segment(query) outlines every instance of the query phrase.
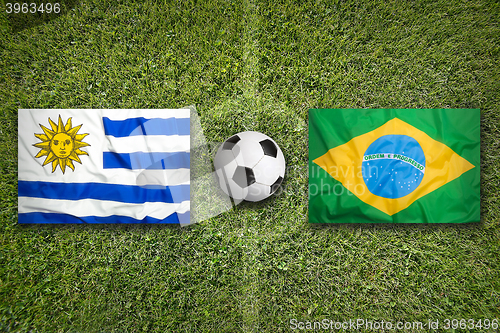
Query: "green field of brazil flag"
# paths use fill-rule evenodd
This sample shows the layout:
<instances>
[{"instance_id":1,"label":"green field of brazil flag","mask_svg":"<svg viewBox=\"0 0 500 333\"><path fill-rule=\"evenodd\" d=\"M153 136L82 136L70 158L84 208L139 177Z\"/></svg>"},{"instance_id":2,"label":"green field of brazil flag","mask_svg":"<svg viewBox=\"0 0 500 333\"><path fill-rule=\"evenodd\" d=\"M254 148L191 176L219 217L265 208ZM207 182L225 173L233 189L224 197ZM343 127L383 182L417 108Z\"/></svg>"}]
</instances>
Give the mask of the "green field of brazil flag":
<instances>
[{"instance_id":1,"label":"green field of brazil flag","mask_svg":"<svg viewBox=\"0 0 500 333\"><path fill-rule=\"evenodd\" d=\"M480 221L480 109L376 109L368 110L350 109L314 109L309 111L309 223L463 223Z\"/></svg>"}]
</instances>

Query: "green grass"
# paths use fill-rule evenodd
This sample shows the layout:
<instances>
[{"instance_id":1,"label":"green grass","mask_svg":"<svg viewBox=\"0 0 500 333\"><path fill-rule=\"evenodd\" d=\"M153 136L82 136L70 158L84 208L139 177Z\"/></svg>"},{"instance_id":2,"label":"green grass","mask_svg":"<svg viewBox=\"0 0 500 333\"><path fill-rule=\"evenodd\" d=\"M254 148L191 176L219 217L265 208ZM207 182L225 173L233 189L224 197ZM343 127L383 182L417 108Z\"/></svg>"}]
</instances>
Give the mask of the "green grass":
<instances>
[{"instance_id":1,"label":"green grass","mask_svg":"<svg viewBox=\"0 0 500 333\"><path fill-rule=\"evenodd\" d=\"M69 2L64 15L23 23L26 19L1 16L0 63L0 178L0 331L78 332L289 331L289 320L354 319L423 321L449 318L500 319L500 227L499 223L500 151L500 3L493 1L329 1L325 3L313 1L126 1L89 0L79 3ZM108 225L24 226L17 223L17 108L176 108L195 104L209 142L218 142L241 130L259 130L273 137L283 149L289 168L284 185L287 190L263 203L239 205L231 211L191 227L161 226L114 226ZM308 108L481 108L482 223L453 226L366 225L312 226L307 224L307 112Z\"/></svg>"}]
</instances>

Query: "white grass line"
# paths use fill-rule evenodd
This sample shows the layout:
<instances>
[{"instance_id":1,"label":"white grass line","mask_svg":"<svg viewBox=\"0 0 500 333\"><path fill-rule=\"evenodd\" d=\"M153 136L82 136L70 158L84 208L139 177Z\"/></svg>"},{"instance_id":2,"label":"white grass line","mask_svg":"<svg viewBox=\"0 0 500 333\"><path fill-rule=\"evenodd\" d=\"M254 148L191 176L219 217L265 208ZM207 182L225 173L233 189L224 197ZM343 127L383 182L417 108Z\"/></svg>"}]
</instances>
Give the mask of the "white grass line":
<instances>
[{"instance_id":1,"label":"white grass line","mask_svg":"<svg viewBox=\"0 0 500 333\"><path fill-rule=\"evenodd\" d=\"M252 220L247 221L238 232L242 237L242 245L245 248L243 262L247 263L244 267L241 296L239 304L243 319L243 332L260 332L259 310L260 311L259 293L260 280L258 271L256 264L259 253L257 238L260 237L252 224L256 222ZM243 54L243 70L242 81L243 98L245 102L245 106L250 106L257 108L262 102L257 90L257 86L259 67L257 53L259 47L258 41L253 38L253 32L258 28L260 23L257 12L257 7L252 0L244 0L244 20L245 28L243 38L244 43Z\"/></svg>"}]
</instances>

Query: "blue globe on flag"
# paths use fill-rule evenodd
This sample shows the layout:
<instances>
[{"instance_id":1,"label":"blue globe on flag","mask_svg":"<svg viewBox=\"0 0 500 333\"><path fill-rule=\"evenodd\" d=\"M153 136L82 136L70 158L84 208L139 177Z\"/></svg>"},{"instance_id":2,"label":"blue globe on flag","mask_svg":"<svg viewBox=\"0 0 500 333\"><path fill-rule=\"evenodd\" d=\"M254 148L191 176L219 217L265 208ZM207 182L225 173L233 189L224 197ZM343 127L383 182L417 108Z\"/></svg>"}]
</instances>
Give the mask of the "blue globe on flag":
<instances>
[{"instance_id":1,"label":"blue globe on flag","mask_svg":"<svg viewBox=\"0 0 500 333\"><path fill-rule=\"evenodd\" d=\"M414 191L420 184L423 178L425 171L425 155L420 145L414 138L404 135L385 135L374 141L368 148L364 154L362 165L362 171L363 179L369 191L375 195L386 198L395 199L403 197Z\"/></svg>"}]
</instances>

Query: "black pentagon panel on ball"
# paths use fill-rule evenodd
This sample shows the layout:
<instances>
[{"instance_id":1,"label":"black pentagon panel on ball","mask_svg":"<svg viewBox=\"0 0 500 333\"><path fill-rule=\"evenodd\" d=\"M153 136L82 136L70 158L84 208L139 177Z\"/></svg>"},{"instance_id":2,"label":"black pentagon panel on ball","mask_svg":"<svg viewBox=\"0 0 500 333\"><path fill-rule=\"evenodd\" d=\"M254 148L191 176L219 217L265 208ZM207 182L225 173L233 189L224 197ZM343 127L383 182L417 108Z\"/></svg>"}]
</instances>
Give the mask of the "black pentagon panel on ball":
<instances>
[{"instance_id":1,"label":"black pentagon panel on ball","mask_svg":"<svg viewBox=\"0 0 500 333\"><path fill-rule=\"evenodd\" d=\"M239 136L238 135L234 135L225 141L223 145L223 149L230 150L234 147L235 144L241 140Z\"/></svg>"},{"instance_id":2,"label":"black pentagon panel on ball","mask_svg":"<svg viewBox=\"0 0 500 333\"><path fill-rule=\"evenodd\" d=\"M275 192L277 189L281 184L283 180L283 179L280 175L277 180L272 184L274 185L271 185L271 193Z\"/></svg>"},{"instance_id":3,"label":"black pentagon panel on ball","mask_svg":"<svg viewBox=\"0 0 500 333\"><path fill-rule=\"evenodd\" d=\"M245 167L247 182L248 187L254 183L255 183L255 176L253 170L251 168Z\"/></svg>"},{"instance_id":4,"label":"black pentagon panel on ball","mask_svg":"<svg viewBox=\"0 0 500 333\"><path fill-rule=\"evenodd\" d=\"M269 139L265 139L265 140L259 142L264 152L264 154L275 158L277 157L277 149L278 149L274 143L270 140Z\"/></svg>"},{"instance_id":5,"label":"black pentagon panel on ball","mask_svg":"<svg viewBox=\"0 0 500 333\"><path fill-rule=\"evenodd\" d=\"M246 167L238 166L235 171L232 178L236 184L243 188L244 188L254 183L255 183L255 177L253 172L251 168Z\"/></svg>"}]
</instances>

